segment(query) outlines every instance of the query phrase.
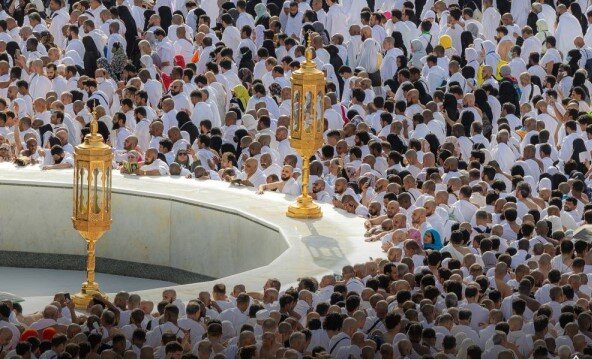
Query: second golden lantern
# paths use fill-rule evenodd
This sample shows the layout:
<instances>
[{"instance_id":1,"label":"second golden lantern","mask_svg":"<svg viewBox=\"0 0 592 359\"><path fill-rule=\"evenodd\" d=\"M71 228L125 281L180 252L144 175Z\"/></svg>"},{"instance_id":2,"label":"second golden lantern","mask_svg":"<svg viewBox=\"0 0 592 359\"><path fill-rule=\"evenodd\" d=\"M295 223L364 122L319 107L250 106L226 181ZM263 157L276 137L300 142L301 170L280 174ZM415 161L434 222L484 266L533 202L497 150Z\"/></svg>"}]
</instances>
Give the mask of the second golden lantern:
<instances>
[{"instance_id":1,"label":"second golden lantern","mask_svg":"<svg viewBox=\"0 0 592 359\"><path fill-rule=\"evenodd\" d=\"M302 187L301 194L297 199L296 203L290 205L287 211L287 216L297 218L320 218L322 214L319 204L314 203L308 192L310 158L323 143L324 123L324 108L323 104L326 81L324 73L318 70L314 61L314 51L311 45L313 34L311 33L308 40L308 45L305 53L306 59L298 70L294 71L291 76L292 107L290 127L290 144L302 157Z\"/></svg>"}]
</instances>

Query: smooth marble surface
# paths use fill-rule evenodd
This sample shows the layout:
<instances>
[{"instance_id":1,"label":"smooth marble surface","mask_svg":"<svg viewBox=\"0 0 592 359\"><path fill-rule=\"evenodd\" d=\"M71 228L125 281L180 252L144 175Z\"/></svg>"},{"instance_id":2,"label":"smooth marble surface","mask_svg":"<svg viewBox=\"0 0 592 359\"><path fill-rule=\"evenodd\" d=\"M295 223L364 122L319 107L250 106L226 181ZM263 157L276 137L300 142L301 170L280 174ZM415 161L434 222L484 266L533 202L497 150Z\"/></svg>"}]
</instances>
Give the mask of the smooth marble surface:
<instances>
[{"instance_id":1,"label":"smooth marble surface","mask_svg":"<svg viewBox=\"0 0 592 359\"><path fill-rule=\"evenodd\" d=\"M286 217L285 212L293 197L274 193L256 194L254 190L214 181L204 181L166 177L141 178L115 174L113 180L113 229L99 241L97 253L103 257L141 262L148 259L153 264L162 264L220 278L214 281L176 286L178 296L184 299L195 298L200 290L210 291L215 282L224 282L230 290L234 284L244 284L248 291L261 290L266 278L277 277L285 288L293 284L301 277L310 276L319 278L322 274L340 272L342 266L362 262L382 255L379 244L363 242L363 219L322 204L323 218L316 220L299 220ZM11 205L0 219L0 250L19 250L84 255L84 242L70 224L72 170L40 171L37 167L17 168L10 164L0 164L0 200ZM145 299L160 300L162 288L138 291Z\"/></svg>"}]
</instances>

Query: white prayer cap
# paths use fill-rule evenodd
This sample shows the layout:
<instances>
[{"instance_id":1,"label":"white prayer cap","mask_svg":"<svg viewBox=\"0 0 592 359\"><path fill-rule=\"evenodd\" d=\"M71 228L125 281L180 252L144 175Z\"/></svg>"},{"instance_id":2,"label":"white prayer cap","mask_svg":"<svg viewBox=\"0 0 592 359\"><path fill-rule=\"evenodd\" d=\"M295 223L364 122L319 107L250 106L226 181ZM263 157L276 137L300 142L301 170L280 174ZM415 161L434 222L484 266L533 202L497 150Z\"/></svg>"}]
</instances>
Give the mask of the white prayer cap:
<instances>
[{"instance_id":1,"label":"white prayer cap","mask_svg":"<svg viewBox=\"0 0 592 359\"><path fill-rule=\"evenodd\" d=\"M233 324L229 321L222 321L221 326L222 324L222 339L224 340L232 338L236 336L235 330Z\"/></svg>"},{"instance_id":2,"label":"white prayer cap","mask_svg":"<svg viewBox=\"0 0 592 359\"><path fill-rule=\"evenodd\" d=\"M283 7L284 8L289 8L290 6L291 1L290 0L286 0L285 2L284 0Z\"/></svg>"},{"instance_id":3,"label":"white prayer cap","mask_svg":"<svg viewBox=\"0 0 592 359\"><path fill-rule=\"evenodd\" d=\"M548 168L547 167L546 173L550 174L551 175L552 175L559 172L557 168L558 167L552 166Z\"/></svg>"},{"instance_id":4,"label":"white prayer cap","mask_svg":"<svg viewBox=\"0 0 592 359\"><path fill-rule=\"evenodd\" d=\"M259 321L263 321L269 318L270 316L270 314L268 310L258 310L260 311L256 312L256 320Z\"/></svg>"},{"instance_id":5,"label":"white prayer cap","mask_svg":"<svg viewBox=\"0 0 592 359\"><path fill-rule=\"evenodd\" d=\"M428 19L429 18L431 18L435 19L436 17L435 12L432 10L427 10L423 16L422 16L421 20L424 21Z\"/></svg>"},{"instance_id":6,"label":"white prayer cap","mask_svg":"<svg viewBox=\"0 0 592 359\"><path fill-rule=\"evenodd\" d=\"M539 191L547 189L552 189L552 184L550 179L548 178L543 178L539 181L538 188Z\"/></svg>"},{"instance_id":7,"label":"white prayer cap","mask_svg":"<svg viewBox=\"0 0 592 359\"><path fill-rule=\"evenodd\" d=\"M71 65L75 65L74 60L72 58L68 57L64 57L61 62L63 62L61 63L67 66Z\"/></svg>"}]
</instances>

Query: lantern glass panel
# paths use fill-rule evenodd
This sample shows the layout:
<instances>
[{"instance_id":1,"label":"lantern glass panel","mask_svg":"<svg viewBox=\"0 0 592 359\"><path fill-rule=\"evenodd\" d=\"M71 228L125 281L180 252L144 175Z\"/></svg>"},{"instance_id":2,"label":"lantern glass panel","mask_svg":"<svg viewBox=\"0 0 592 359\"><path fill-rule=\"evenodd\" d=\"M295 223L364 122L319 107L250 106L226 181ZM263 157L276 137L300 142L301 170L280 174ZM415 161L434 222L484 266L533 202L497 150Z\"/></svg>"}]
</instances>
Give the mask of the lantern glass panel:
<instances>
[{"instance_id":1,"label":"lantern glass panel","mask_svg":"<svg viewBox=\"0 0 592 359\"><path fill-rule=\"evenodd\" d=\"M291 130L292 134L298 134L300 130L300 108L301 104L300 97L300 92L297 90L295 90L293 96L292 111L293 109L292 115Z\"/></svg>"},{"instance_id":2,"label":"lantern glass panel","mask_svg":"<svg viewBox=\"0 0 592 359\"><path fill-rule=\"evenodd\" d=\"M78 199L78 212L80 218L87 212L88 192L88 177L87 168L82 165L79 169L79 173L78 180L79 178L78 188L79 192Z\"/></svg>"},{"instance_id":3,"label":"lantern glass panel","mask_svg":"<svg viewBox=\"0 0 592 359\"><path fill-rule=\"evenodd\" d=\"M313 128L313 96L312 92L308 91L307 91L305 95L304 102L303 114L304 116L304 128L305 132L310 133L312 132Z\"/></svg>"},{"instance_id":4,"label":"lantern glass panel","mask_svg":"<svg viewBox=\"0 0 592 359\"><path fill-rule=\"evenodd\" d=\"M103 202L103 172L96 167L93 172L93 202L92 206L94 214L100 214Z\"/></svg>"},{"instance_id":5,"label":"lantern glass panel","mask_svg":"<svg viewBox=\"0 0 592 359\"><path fill-rule=\"evenodd\" d=\"M319 91L317 95L317 114L316 112L317 120L317 132L322 133L324 130L324 123L323 102L323 95L321 91Z\"/></svg>"}]
</instances>

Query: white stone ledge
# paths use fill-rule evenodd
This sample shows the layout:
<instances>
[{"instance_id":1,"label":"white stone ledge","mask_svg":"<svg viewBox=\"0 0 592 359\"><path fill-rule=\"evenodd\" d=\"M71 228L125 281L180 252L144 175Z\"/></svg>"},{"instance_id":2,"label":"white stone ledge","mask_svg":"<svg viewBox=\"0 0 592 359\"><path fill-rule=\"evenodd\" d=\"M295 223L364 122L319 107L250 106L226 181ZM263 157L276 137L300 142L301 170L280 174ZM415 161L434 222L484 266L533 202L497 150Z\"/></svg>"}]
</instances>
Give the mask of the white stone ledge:
<instances>
[{"instance_id":1,"label":"white stone ledge","mask_svg":"<svg viewBox=\"0 0 592 359\"><path fill-rule=\"evenodd\" d=\"M327 273L340 272L342 266L362 262L381 255L379 244L363 242L363 219L335 210L330 205L322 204L323 218L316 220L299 220L286 217L285 212L293 197L272 193L257 195L253 189L232 187L227 183L212 181L200 181L181 178L123 176L114 172L113 183L113 228L99 240L96 255L104 258L171 267L220 279L213 281L176 286L179 296L184 299L196 298L198 291L211 290L214 282L224 282L230 290L234 284L244 283L248 290L261 290L266 278L277 277L284 286L293 285L299 277L309 276L318 277ZM70 220L72 208L72 170L41 171L38 167L17 168L4 162L0 167L0 202L4 213L0 218L0 250L58 254L85 255L84 241L73 228ZM139 292L143 297L154 300L160 299L161 288Z\"/></svg>"}]
</instances>

